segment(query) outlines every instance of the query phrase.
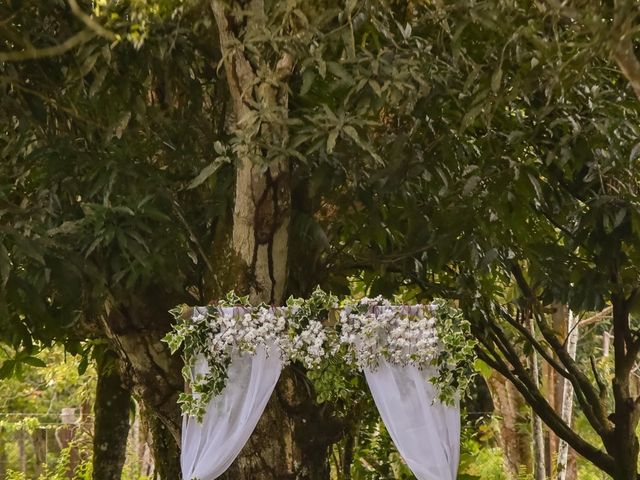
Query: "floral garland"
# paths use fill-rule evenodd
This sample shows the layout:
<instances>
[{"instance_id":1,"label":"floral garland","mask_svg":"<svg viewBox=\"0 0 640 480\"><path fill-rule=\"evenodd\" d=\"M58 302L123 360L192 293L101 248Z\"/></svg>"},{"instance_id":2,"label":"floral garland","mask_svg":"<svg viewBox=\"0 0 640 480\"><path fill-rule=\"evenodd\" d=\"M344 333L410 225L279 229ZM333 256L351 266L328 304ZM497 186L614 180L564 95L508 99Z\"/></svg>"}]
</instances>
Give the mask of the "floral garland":
<instances>
[{"instance_id":1,"label":"floral garland","mask_svg":"<svg viewBox=\"0 0 640 480\"><path fill-rule=\"evenodd\" d=\"M347 346L348 355L347 360L356 365L361 369L375 368L382 357L392 363L402 365L414 365L422 369L431 364L437 355L438 337L435 327L437 321L432 315L436 306L395 306L381 296L372 299L366 298L346 306L340 314L340 342Z\"/></svg>"},{"instance_id":2,"label":"floral garland","mask_svg":"<svg viewBox=\"0 0 640 480\"><path fill-rule=\"evenodd\" d=\"M476 374L475 361L475 350L476 342L471 333L470 323L463 317L461 310L442 299L437 299L428 305L393 305L390 301L378 296L345 303L340 315L340 343L345 346L345 360L361 370L369 368L375 369L382 357L395 365L412 365L420 369L433 368L437 375L430 380L439 388L439 400L449 404L467 391Z\"/></svg>"},{"instance_id":3,"label":"floral garland","mask_svg":"<svg viewBox=\"0 0 640 480\"><path fill-rule=\"evenodd\" d=\"M475 356L469 325L459 310L442 300L438 300L429 305L395 306L381 297L339 303L336 297L317 288L308 300L290 298L282 308L265 305L251 306L246 297L239 297L232 293L216 305L194 308L191 318L184 315L186 306L177 307L172 312L176 320L172 331L164 338L173 354L180 349L185 364L183 375L192 390L180 396L183 413L201 419L210 400L224 389L228 377L227 372L233 356L239 353L254 353L259 348L264 348L268 355L279 354L284 364L298 362L308 370L316 369L329 360L342 355L347 364L358 369L375 368L381 358L398 365L413 365L421 369L431 366L436 369L437 375L432 381L439 387L441 400L451 402L459 392L464 392L473 377ZM332 313L342 307L336 325L331 326ZM196 367L204 362L208 367L203 373Z\"/></svg>"},{"instance_id":4,"label":"floral garland","mask_svg":"<svg viewBox=\"0 0 640 480\"><path fill-rule=\"evenodd\" d=\"M274 307L266 305L251 306L247 297L238 297L232 292L223 300L212 306L194 308L191 318L184 315L186 306L179 306L171 311L176 321L171 332L163 340L168 344L172 354L181 349L184 362L183 376L190 387L190 392L182 393L179 398L183 413L201 419L211 398L222 392L228 378L228 369L234 355L238 353L254 353L261 346L267 353L280 355L284 364L298 362L308 369L317 367L327 352L332 351L328 332L321 323L329 314L329 310L338 306L337 298L318 289L308 300L290 298L284 307ZM197 364L203 361L209 366L205 374L198 371Z\"/></svg>"}]
</instances>

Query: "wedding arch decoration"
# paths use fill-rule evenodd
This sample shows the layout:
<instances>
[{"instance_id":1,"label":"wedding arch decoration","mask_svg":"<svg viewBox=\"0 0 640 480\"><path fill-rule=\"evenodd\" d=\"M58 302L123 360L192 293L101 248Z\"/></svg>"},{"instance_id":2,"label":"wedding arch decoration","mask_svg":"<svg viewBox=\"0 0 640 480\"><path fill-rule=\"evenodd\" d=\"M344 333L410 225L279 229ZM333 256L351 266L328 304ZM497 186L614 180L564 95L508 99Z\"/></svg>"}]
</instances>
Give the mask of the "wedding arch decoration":
<instances>
[{"instance_id":1,"label":"wedding arch decoration","mask_svg":"<svg viewBox=\"0 0 640 480\"><path fill-rule=\"evenodd\" d=\"M254 429L285 365L295 361L309 370L318 368L329 359L339 359L364 374L379 412L400 454L419 480L455 480L459 456L460 418L458 397L467 387L473 376L474 346L468 323L457 308L442 299L427 305L395 305L381 297L342 300L317 288L309 299L290 298L284 306L250 305L248 299L231 293L223 300L212 306L190 308L182 305L171 311L176 319L172 332L164 338L173 353L180 351L185 363L183 374L190 389L179 398L184 416L181 459L183 476L186 480L212 480L223 474L239 453Z\"/></svg>"}]
</instances>

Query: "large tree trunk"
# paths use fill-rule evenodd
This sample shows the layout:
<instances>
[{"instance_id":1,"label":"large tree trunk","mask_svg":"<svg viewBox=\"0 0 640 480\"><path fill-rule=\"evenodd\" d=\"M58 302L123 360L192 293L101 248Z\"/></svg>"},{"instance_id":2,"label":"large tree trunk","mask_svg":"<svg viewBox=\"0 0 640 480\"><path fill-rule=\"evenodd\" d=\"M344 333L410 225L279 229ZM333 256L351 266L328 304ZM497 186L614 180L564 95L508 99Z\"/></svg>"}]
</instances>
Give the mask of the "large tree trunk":
<instances>
[{"instance_id":1,"label":"large tree trunk","mask_svg":"<svg viewBox=\"0 0 640 480\"><path fill-rule=\"evenodd\" d=\"M107 350L97 359L97 373L98 377L94 410L95 420L93 450L93 480L120 480L125 460L128 435L129 431L129 420L131 396L128 388L124 383L121 372L121 362L112 350Z\"/></svg>"},{"instance_id":2,"label":"large tree trunk","mask_svg":"<svg viewBox=\"0 0 640 480\"><path fill-rule=\"evenodd\" d=\"M236 175L232 241L233 265L232 284L228 287L249 295L252 303L282 304L287 276L288 230L290 215L290 195L287 163L283 161L268 166L266 170L251 161L251 153L246 151L246 157L239 158ZM235 479L273 480L291 478L298 478L295 473L301 465L294 444L294 427L286 412L286 404L296 402L289 395L289 389L282 390L280 381L276 396L272 398L249 441L234 464L229 470L226 478Z\"/></svg>"},{"instance_id":3,"label":"large tree trunk","mask_svg":"<svg viewBox=\"0 0 640 480\"><path fill-rule=\"evenodd\" d=\"M613 417L614 428L606 444L607 451L615 458L615 469L614 476L615 480L638 480L638 459L640 448L636 431L640 417L640 411L638 403L638 390L636 382L631 377L638 355L639 341L631 331L629 323L629 305L622 295L614 295L612 299L613 309L614 349L614 375L612 386L615 407Z\"/></svg>"},{"instance_id":4,"label":"large tree trunk","mask_svg":"<svg viewBox=\"0 0 640 480\"><path fill-rule=\"evenodd\" d=\"M171 355L166 344L161 340L169 330L172 320L168 310L177 304L186 301L176 294L168 294L153 286L149 286L145 291L133 292L130 300L112 308L103 320L103 326L106 334L111 341L114 350L123 362L125 377L129 383L133 394L140 400L151 432L156 471L162 479L177 479L181 478L179 456L181 413L177 402L179 393L185 388L181 374L182 363L179 357Z\"/></svg>"},{"instance_id":5,"label":"large tree trunk","mask_svg":"<svg viewBox=\"0 0 640 480\"><path fill-rule=\"evenodd\" d=\"M227 282L220 282L223 289L234 289L248 295L253 303L281 304L284 299L288 274L289 230L291 210L290 160L285 155L275 155L258 149L250 139L236 147L237 160L232 233L230 237L229 256L231 271ZM236 480L261 480L298 479L321 480L328 479L327 450L332 432L320 416L304 375L290 367L283 372L275 392L249 441L227 473L226 478ZM290 54L285 52L272 67L272 76L264 81L259 79L253 66L238 45L242 40L236 37L239 26L234 24L238 19L228 15L229 2L212 0L211 4L218 28L227 82L233 103L233 111L236 122L234 132L251 130L248 119L256 118L256 108L280 112L279 121L271 124L263 121L257 134L264 142L286 148L288 140L286 120L288 106L287 89L279 86L275 82L285 82L292 70L294 60ZM263 3L258 0L244 2L243 8L251 11L250 23L259 31L260 23L266 20Z\"/></svg>"}]
</instances>

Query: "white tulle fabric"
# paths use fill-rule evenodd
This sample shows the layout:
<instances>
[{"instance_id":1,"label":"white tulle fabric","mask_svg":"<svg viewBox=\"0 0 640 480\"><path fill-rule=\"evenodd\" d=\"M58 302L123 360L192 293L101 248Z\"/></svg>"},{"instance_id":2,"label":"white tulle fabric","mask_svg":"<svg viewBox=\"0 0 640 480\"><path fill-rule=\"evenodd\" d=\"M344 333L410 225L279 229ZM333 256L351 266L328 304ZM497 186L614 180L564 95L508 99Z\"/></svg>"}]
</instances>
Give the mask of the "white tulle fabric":
<instances>
[{"instance_id":1,"label":"white tulle fabric","mask_svg":"<svg viewBox=\"0 0 640 480\"><path fill-rule=\"evenodd\" d=\"M213 399L208 406L206 414L201 424L196 418L183 417L181 466L184 480L212 480L223 474L232 463L248 440L267 404L282 370L281 356L271 351L268 356L264 348L258 348L254 355L242 354L233 359L228 371L228 380L225 388L221 394ZM196 373L205 373L208 367L202 358L195 366Z\"/></svg>"},{"instance_id":2,"label":"white tulle fabric","mask_svg":"<svg viewBox=\"0 0 640 480\"><path fill-rule=\"evenodd\" d=\"M428 369L420 370L414 366L403 366L391 364L382 358L375 370L365 369L364 372L375 402L384 423L399 452L418 480L455 480L459 462L460 440L460 416L459 405L451 406L444 405L436 400L436 388L429 381L434 372Z\"/></svg>"}]
</instances>

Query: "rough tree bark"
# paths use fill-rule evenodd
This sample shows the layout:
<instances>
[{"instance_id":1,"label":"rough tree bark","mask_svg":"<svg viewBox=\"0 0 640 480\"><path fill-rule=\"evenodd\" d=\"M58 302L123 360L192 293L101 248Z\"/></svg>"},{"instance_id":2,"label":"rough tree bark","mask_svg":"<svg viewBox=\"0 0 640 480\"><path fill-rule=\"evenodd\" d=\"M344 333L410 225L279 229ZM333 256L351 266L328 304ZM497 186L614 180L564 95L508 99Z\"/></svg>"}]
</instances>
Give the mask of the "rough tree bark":
<instances>
[{"instance_id":1,"label":"rough tree bark","mask_svg":"<svg viewBox=\"0 0 640 480\"><path fill-rule=\"evenodd\" d=\"M133 394L141 401L153 440L152 446L156 463L156 471L162 479L177 479L181 477L179 458L181 415L177 401L179 393L185 389L181 374L181 361L178 356L172 356L162 338L169 331L172 320L168 310L177 304L182 303L187 299L174 293L163 292L160 288L149 286L145 291L131 292L130 300L112 307L107 315L102 318L103 329L110 340L113 348L123 362L125 378Z\"/></svg>"},{"instance_id":2,"label":"rough tree bark","mask_svg":"<svg viewBox=\"0 0 640 480\"><path fill-rule=\"evenodd\" d=\"M98 377L94 410L95 422L93 448L93 480L119 480L122 475L122 469L125 461L127 441L129 430L129 410L131 399L131 394L123 379L121 372L121 362L112 350L107 350L97 359L97 373Z\"/></svg>"},{"instance_id":3,"label":"rough tree bark","mask_svg":"<svg viewBox=\"0 0 640 480\"><path fill-rule=\"evenodd\" d=\"M633 480L638 478L638 457L640 448L636 431L640 417L640 411L638 403L638 392L635 384L631 379L632 371L635 366L640 348L640 339L630 330L629 311L632 302L624 298L623 294L617 294L612 297L613 313L614 345L614 376L612 384L614 403L614 412L612 416L614 427L605 444L608 451L615 459L615 465L614 476L615 480Z\"/></svg>"}]
</instances>

